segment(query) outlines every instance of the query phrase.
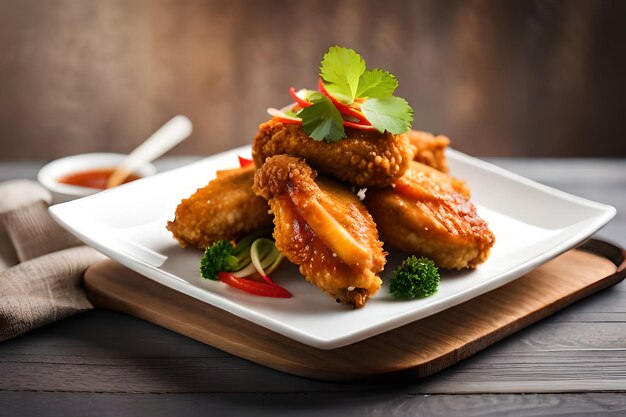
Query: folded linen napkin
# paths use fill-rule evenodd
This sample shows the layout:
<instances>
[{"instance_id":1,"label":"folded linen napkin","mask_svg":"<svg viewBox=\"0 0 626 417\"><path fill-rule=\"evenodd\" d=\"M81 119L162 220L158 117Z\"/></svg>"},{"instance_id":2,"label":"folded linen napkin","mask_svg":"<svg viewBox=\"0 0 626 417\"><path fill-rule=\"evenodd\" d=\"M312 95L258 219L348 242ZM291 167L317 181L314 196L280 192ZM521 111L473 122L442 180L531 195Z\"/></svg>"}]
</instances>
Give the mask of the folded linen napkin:
<instances>
[{"instance_id":1,"label":"folded linen napkin","mask_svg":"<svg viewBox=\"0 0 626 417\"><path fill-rule=\"evenodd\" d=\"M83 273L89 266L105 257L93 249L82 245L80 241L56 224L49 215L47 209L52 197L45 189L33 181L25 180L15 180L0 184L0 342L9 339L33 329L79 312L94 308L86 297L82 284Z\"/></svg>"}]
</instances>

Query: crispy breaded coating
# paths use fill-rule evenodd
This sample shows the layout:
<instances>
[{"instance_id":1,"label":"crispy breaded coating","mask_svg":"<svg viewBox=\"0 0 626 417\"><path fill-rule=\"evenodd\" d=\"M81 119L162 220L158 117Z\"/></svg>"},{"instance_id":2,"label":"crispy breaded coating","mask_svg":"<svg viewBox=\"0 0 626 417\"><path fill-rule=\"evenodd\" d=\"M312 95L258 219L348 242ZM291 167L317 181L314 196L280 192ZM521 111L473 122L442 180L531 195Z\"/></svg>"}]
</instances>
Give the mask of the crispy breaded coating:
<instances>
[{"instance_id":1,"label":"crispy breaded coating","mask_svg":"<svg viewBox=\"0 0 626 417\"><path fill-rule=\"evenodd\" d=\"M416 161L432 167L442 172L447 173L449 171L444 152L450 142L448 137L441 135L434 136L434 135L428 132L410 130L406 134L411 144L415 149L414 161Z\"/></svg>"},{"instance_id":2,"label":"crispy breaded coating","mask_svg":"<svg viewBox=\"0 0 626 417\"><path fill-rule=\"evenodd\" d=\"M364 201L377 224L381 237L386 244L410 253L429 257L440 267L450 269L475 268L487 259L495 239L486 222L478 216L476 208L470 201L468 197L457 191L451 177L423 164L412 162L411 166L402 178L389 188L368 190Z\"/></svg>"},{"instance_id":3,"label":"crispy breaded coating","mask_svg":"<svg viewBox=\"0 0 626 417\"><path fill-rule=\"evenodd\" d=\"M339 183L324 177L317 177L317 173L301 159L284 155L269 157L255 176L253 188L256 193L267 199L274 214L274 237L278 248L292 263L297 264L302 275L309 281L341 302L360 308L380 288L382 281L377 275L384 267L386 261L375 223L365 207L355 195Z\"/></svg>"},{"instance_id":4,"label":"crispy breaded coating","mask_svg":"<svg viewBox=\"0 0 626 417\"><path fill-rule=\"evenodd\" d=\"M176 210L175 219L168 222L167 226L182 247L191 246L203 249L219 240L236 240L252 232L271 226L272 217L268 214L269 208L267 202L252 191L252 186L255 170L252 165L247 167L218 172L217 177L206 186L197 190L194 194L180 203Z\"/></svg>"},{"instance_id":5,"label":"crispy breaded coating","mask_svg":"<svg viewBox=\"0 0 626 417\"><path fill-rule=\"evenodd\" d=\"M257 167L261 167L267 157L284 154L305 158L308 164L321 172L359 187L381 187L389 185L406 171L414 153L406 135L397 135L346 128L347 138L334 143L330 143L314 140L305 133L299 124L287 124L273 119L260 125L259 130L254 140L252 155Z\"/></svg>"},{"instance_id":6,"label":"crispy breaded coating","mask_svg":"<svg viewBox=\"0 0 626 417\"><path fill-rule=\"evenodd\" d=\"M436 169L441 172L446 173L450 173L445 154L445 150L451 142L447 136L439 135L435 136L428 132L412 130L406 133L406 134L415 150L414 161L424 164ZM465 182L454 177L450 177L453 187L459 192L469 198L471 192Z\"/></svg>"}]
</instances>

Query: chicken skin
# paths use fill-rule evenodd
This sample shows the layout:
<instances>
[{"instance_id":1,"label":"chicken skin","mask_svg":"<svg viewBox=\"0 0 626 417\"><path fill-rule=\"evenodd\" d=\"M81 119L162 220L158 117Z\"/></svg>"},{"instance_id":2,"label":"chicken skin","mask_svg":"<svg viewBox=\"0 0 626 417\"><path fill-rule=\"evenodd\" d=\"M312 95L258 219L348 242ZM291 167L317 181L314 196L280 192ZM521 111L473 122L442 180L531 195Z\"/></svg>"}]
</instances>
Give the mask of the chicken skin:
<instances>
[{"instance_id":1,"label":"chicken skin","mask_svg":"<svg viewBox=\"0 0 626 417\"><path fill-rule=\"evenodd\" d=\"M409 130L406 134L410 142L414 149L414 161L431 167L443 173L450 173L445 154L445 150L451 142L447 136L439 135L436 136L428 132ZM468 198L470 197L470 191L465 182L454 177L449 177L453 187L459 192Z\"/></svg>"},{"instance_id":2,"label":"chicken skin","mask_svg":"<svg viewBox=\"0 0 626 417\"><path fill-rule=\"evenodd\" d=\"M254 166L223 171L218 171L217 177L206 186L197 190L194 194L180 203L176 210L175 219L167 223L167 228L174 236L182 247L191 246L203 249L219 240L236 240L250 233L271 226L272 217L268 213L269 208L267 202L253 193L252 188L255 170Z\"/></svg>"},{"instance_id":3,"label":"chicken skin","mask_svg":"<svg viewBox=\"0 0 626 417\"><path fill-rule=\"evenodd\" d=\"M378 238L378 232L372 218L357 196L336 181L321 177L301 159L284 155L269 157L255 175L253 191L267 199L274 215L274 236L278 249L293 263L299 265L300 273L309 281L341 302L360 308L380 288L382 281L377 275L384 267L386 261L382 243Z\"/></svg>"},{"instance_id":4,"label":"chicken skin","mask_svg":"<svg viewBox=\"0 0 626 417\"><path fill-rule=\"evenodd\" d=\"M405 172L414 154L414 150L405 134L397 135L346 128L347 137L335 143L330 143L314 140L305 133L300 125L288 124L273 119L260 125L258 133L254 139L252 155L257 167L261 167L267 157L283 154L305 158L308 164L321 172L358 187L381 187L388 186Z\"/></svg>"},{"instance_id":5,"label":"chicken skin","mask_svg":"<svg viewBox=\"0 0 626 417\"><path fill-rule=\"evenodd\" d=\"M384 189L371 189L367 191L364 202L375 220L382 239L392 247L415 254L429 257L440 267L448 269L474 268L486 260L494 243L495 239L486 222L477 215L476 207L472 204L467 196L457 190L458 184L450 177L429 166L416 162L412 162L408 172L391 187Z\"/></svg>"},{"instance_id":6,"label":"chicken skin","mask_svg":"<svg viewBox=\"0 0 626 417\"><path fill-rule=\"evenodd\" d=\"M412 130L405 133L415 150L414 157L414 161L430 166L444 173L448 173L448 167L444 152L450 142L448 137L441 135L434 136L433 134L427 132Z\"/></svg>"}]
</instances>

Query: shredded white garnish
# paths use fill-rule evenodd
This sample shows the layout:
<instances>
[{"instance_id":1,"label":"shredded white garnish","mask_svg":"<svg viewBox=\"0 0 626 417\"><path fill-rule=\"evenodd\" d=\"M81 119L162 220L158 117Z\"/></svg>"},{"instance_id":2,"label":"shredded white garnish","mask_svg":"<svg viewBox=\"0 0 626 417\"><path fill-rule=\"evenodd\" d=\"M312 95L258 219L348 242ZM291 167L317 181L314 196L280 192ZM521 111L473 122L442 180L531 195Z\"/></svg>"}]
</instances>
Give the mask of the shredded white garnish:
<instances>
[{"instance_id":1,"label":"shredded white garnish","mask_svg":"<svg viewBox=\"0 0 626 417\"><path fill-rule=\"evenodd\" d=\"M266 112L272 116L295 121L301 121L301 119L287 115L282 109L268 108Z\"/></svg>"}]
</instances>

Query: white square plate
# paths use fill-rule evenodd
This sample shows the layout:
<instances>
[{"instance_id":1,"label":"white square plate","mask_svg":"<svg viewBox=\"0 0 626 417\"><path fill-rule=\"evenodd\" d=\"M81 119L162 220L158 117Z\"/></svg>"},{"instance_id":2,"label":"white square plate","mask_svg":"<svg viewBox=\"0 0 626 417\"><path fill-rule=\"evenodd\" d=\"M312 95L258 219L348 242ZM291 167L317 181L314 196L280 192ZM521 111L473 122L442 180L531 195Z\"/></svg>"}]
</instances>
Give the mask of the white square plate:
<instances>
[{"instance_id":1,"label":"white square plate","mask_svg":"<svg viewBox=\"0 0 626 417\"><path fill-rule=\"evenodd\" d=\"M203 280L199 274L200 250L180 248L165 227L167 221L172 219L178 203L214 177L216 170L238 166L237 155L250 155L250 147L243 147L210 157L185 167L140 180L91 196L51 207L50 212L57 222L86 243L122 264L162 284L305 344L324 349L332 349L362 340L438 312L506 284L578 244L608 222L617 213L613 207L589 201L542 185L453 150L447 152L452 174L467 181L472 191L472 200L477 205L480 216L487 220L496 238L496 243L487 262L474 271L443 272L439 291L429 298L407 301L394 301L389 294L387 284L359 311L339 304L303 279L295 267L287 262L273 276L275 281L289 290L294 296L289 299L265 298L247 294L216 281ZM391 251L382 279L387 283L392 272L405 255Z\"/></svg>"}]
</instances>

